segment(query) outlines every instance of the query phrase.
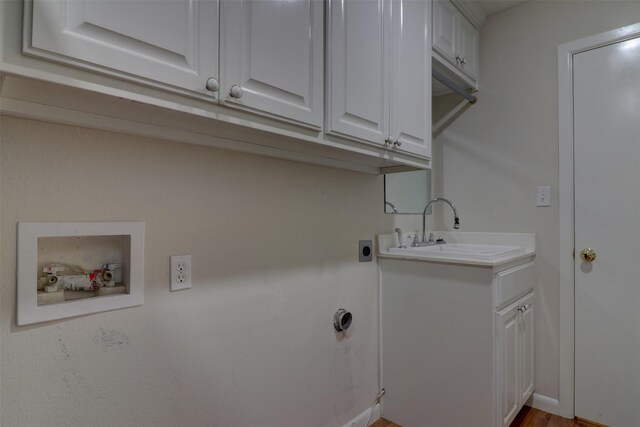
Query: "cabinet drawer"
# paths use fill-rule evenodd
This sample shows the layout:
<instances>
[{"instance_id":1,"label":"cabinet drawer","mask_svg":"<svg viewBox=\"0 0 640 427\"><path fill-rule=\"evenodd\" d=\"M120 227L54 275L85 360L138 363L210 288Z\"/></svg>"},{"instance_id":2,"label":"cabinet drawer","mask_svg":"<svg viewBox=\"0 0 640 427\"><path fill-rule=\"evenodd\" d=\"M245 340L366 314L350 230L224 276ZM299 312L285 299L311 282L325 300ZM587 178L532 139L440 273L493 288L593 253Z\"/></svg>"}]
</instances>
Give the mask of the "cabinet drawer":
<instances>
[{"instance_id":1,"label":"cabinet drawer","mask_svg":"<svg viewBox=\"0 0 640 427\"><path fill-rule=\"evenodd\" d=\"M511 269L500 272L496 274L495 282L495 303L496 307L500 307L506 303L510 302L533 289L534 285L534 263L530 262Z\"/></svg>"}]
</instances>

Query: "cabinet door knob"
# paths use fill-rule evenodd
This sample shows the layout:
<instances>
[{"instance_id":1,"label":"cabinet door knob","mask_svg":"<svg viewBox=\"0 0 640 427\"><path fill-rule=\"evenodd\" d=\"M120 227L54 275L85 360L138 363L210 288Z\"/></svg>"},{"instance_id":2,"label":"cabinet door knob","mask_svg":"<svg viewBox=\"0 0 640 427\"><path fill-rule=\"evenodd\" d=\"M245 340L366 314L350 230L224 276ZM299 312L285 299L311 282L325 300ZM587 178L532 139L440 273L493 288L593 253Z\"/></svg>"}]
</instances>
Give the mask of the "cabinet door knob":
<instances>
[{"instance_id":1,"label":"cabinet door knob","mask_svg":"<svg viewBox=\"0 0 640 427\"><path fill-rule=\"evenodd\" d=\"M206 84L206 89L212 92L216 92L218 91L220 86L218 80L215 78L211 77L207 79Z\"/></svg>"},{"instance_id":2,"label":"cabinet door knob","mask_svg":"<svg viewBox=\"0 0 640 427\"><path fill-rule=\"evenodd\" d=\"M232 98L234 98L238 99L242 97L243 93L243 91L241 87L237 85L233 85L232 87L231 85L230 91L229 93Z\"/></svg>"},{"instance_id":3,"label":"cabinet door knob","mask_svg":"<svg viewBox=\"0 0 640 427\"><path fill-rule=\"evenodd\" d=\"M399 147L403 144L401 142L398 137L393 143L394 146Z\"/></svg>"},{"instance_id":4,"label":"cabinet door knob","mask_svg":"<svg viewBox=\"0 0 640 427\"><path fill-rule=\"evenodd\" d=\"M393 141L391 137L389 137L384 140L384 141L386 145L390 145L393 144Z\"/></svg>"},{"instance_id":5,"label":"cabinet door knob","mask_svg":"<svg viewBox=\"0 0 640 427\"><path fill-rule=\"evenodd\" d=\"M457 54L455 58L456 61L459 62L462 60L462 56L461 54Z\"/></svg>"},{"instance_id":6,"label":"cabinet door knob","mask_svg":"<svg viewBox=\"0 0 640 427\"><path fill-rule=\"evenodd\" d=\"M466 57L461 57L460 62L460 63L463 67L466 63Z\"/></svg>"}]
</instances>

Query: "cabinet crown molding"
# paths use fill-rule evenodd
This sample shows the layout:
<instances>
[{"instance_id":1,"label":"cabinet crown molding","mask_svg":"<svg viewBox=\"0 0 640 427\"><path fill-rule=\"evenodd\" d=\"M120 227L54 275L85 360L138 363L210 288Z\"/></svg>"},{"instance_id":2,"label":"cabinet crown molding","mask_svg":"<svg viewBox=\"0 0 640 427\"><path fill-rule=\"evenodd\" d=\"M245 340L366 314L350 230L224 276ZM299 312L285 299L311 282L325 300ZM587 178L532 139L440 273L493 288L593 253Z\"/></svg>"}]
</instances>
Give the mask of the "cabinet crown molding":
<instances>
[{"instance_id":1,"label":"cabinet crown molding","mask_svg":"<svg viewBox=\"0 0 640 427\"><path fill-rule=\"evenodd\" d=\"M484 11L480 5L474 1L464 0L450 0L459 11L468 19L470 23L478 29L480 29L487 17L486 13Z\"/></svg>"}]
</instances>

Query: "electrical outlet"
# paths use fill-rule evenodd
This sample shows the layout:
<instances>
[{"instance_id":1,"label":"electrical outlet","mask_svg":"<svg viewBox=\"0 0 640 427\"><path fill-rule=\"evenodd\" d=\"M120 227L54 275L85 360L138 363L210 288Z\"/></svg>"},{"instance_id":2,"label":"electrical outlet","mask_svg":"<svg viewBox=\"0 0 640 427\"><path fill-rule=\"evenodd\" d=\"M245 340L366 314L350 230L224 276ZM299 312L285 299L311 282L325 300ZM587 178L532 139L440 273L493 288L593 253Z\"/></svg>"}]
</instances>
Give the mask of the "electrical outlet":
<instances>
[{"instance_id":1,"label":"electrical outlet","mask_svg":"<svg viewBox=\"0 0 640 427\"><path fill-rule=\"evenodd\" d=\"M171 285L170 290L173 291L188 289L191 287L191 255L180 255L176 256L171 256Z\"/></svg>"},{"instance_id":2,"label":"electrical outlet","mask_svg":"<svg viewBox=\"0 0 640 427\"><path fill-rule=\"evenodd\" d=\"M371 262L372 260L372 241L370 240L360 240L359 243L359 262Z\"/></svg>"}]
</instances>

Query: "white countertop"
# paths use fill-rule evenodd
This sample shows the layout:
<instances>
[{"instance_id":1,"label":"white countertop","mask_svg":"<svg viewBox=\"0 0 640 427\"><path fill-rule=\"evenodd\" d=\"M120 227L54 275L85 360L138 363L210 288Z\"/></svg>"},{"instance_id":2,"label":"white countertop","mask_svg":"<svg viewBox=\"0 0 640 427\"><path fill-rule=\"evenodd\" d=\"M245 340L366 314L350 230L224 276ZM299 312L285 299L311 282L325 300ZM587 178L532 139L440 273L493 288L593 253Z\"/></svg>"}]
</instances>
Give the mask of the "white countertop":
<instances>
[{"instance_id":1,"label":"white countertop","mask_svg":"<svg viewBox=\"0 0 640 427\"><path fill-rule=\"evenodd\" d=\"M399 247L397 233L378 235L378 256L384 258L390 258L449 263L488 266L494 267L504 264L535 256L535 233L496 233L474 232L433 232L437 238L442 238L449 244L464 244L506 246L518 248L503 256L490 257L486 259L478 259L472 256L468 256L462 253L453 255L449 254L445 256L440 254L436 251L423 252L412 250L411 245L415 233L403 233L403 242L407 249L407 253L391 253L390 249Z\"/></svg>"}]
</instances>

